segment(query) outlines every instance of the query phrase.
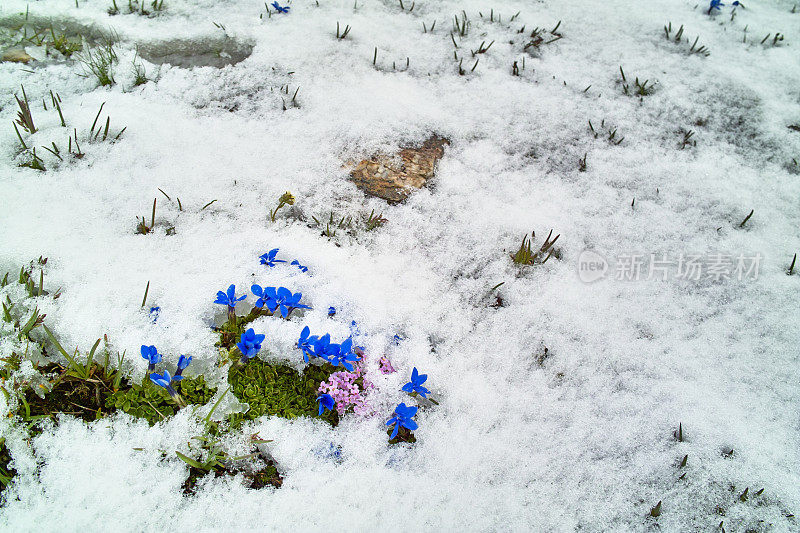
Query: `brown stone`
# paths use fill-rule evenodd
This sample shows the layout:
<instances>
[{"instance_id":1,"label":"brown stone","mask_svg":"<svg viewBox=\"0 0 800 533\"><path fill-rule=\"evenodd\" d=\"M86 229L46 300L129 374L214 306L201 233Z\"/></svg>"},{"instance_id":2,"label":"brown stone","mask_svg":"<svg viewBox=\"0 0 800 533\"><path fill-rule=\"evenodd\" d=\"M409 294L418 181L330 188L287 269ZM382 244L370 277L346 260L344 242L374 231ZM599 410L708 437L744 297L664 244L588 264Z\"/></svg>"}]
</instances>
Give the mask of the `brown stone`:
<instances>
[{"instance_id":1,"label":"brown stone","mask_svg":"<svg viewBox=\"0 0 800 533\"><path fill-rule=\"evenodd\" d=\"M428 138L420 147L403 147L395 157L379 154L371 159L361 160L350 173L350 177L357 187L369 195L381 198L390 203L397 203L403 201L416 189L423 187L434 175L436 162L444 155L444 146L450 143L447 139L434 135Z\"/></svg>"},{"instance_id":2,"label":"brown stone","mask_svg":"<svg viewBox=\"0 0 800 533\"><path fill-rule=\"evenodd\" d=\"M4 61L13 62L27 63L33 59L30 55L27 54L24 50L20 49L12 49L4 51L0 60Z\"/></svg>"}]
</instances>

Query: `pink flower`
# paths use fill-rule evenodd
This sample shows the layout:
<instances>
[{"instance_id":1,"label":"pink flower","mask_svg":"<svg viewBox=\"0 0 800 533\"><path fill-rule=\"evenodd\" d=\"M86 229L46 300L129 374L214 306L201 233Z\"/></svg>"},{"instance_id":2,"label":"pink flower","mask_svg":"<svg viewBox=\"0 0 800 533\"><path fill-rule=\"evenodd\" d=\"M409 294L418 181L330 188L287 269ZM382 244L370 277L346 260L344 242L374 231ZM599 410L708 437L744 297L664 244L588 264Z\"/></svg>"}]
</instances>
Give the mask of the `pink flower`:
<instances>
[{"instance_id":1,"label":"pink flower","mask_svg":"<svg viewBox=\"0 0 800 533\"><path fill-rule=\"evenodd\" d=\"M391 364L391 363L385 355L379 361L379 368L382 374L386 374L395 373L396 371Z\"/></svg>"},{"instance_id":2,"label":"pink flower","mask_svg":"<svg viewBox=\"0 0 800 533\"><path fill-rule=\"evenodd\" d=\"M333 397L336 403L336 408L339 414L343 414L347 411L352 408L353 412L360 415L367 415L371 413L371 409L366 400L365 394L368 389L374 388L374 385L364 378L362 366L358 365L353 371L342 371L331 374L328 381L321 383L317 392L327 394ZM360 379L360 383L356 382Z\"/></svg>"}]
</instances>

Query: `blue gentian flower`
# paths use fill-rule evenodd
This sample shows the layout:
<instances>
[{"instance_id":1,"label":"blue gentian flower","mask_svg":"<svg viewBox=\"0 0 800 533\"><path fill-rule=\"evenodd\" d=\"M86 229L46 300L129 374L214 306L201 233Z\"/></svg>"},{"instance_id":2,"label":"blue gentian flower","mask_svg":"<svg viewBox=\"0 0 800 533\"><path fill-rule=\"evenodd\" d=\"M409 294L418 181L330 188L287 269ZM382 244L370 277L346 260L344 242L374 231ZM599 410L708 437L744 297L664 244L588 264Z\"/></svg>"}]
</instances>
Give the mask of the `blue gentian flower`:
<instances>
[{"instance_id":1,"label":"blue gentian flower","mask_svg":"<svg viewBox=\"0 0 800 533\"><path fill-rule=\"evenodd\" d=\"M412 372L411 381L405 384L402 388L403 391L410 394L415 393L419 393L422 397L426 398L430 391L421 385L428 379L426 374L419 375L416 367L414 367Z\"/></svg>"},{"instance_id":2,"label":"blue gentian flower","mask_svg":"<svg viewBox=\"0 0 800 533\"><path fill-rule=\"evenodd\" d=\"M304 273L308 271L308 268L305 266L301 264L300 264L298 260L293 260L291 263L291 265L297 266L300 271Z\"/></svg>"},{"instance_id":3,"label":"blue gentian flower","mask_svg":"<svg viewBox=\"0 0 800 533\"><path fill-rule=\"evenodd\" d=\"M191 356L188 357L184 355L180 355L179 360L177 364L177 369L175 375L176 378L182 376L182 371L188 367L192 360Z\"/></svg>"},{"instance_id":4,"label":"blue gentian flower","mask_svg":"<svg viewBox=\"0 0 800 533\"><path fill-rule=\"evenodd\" d=\"M418 424L412 419L417 413L418 407L414 406L406 406L405 403L401 403L395 408L394 415L386 424L388 426L395 425L394 429L391 434L390 439L394 439L396 436L401 426L413 431L418 428Z\"/></svg>"},{"instance_id":5,"label":"blue gentian flower","mask_svg":"<svg viewBox=\"0 0 800 533\"><path fill-rule=\"evenodd\" d=\"M331 306L328 310L328 317L332 317L336 314L336 310L335 307Z\"/></svg>"},{"instance_id":6,"label":"blue gentian flower","mask_svg":"<svg viewBox=\"0 0 800 533\"><path fill-rule=\"evenodd\" d=\"M156 364L160 362L162 358L161 354L158 353L156 347L151 345L152 346L141 345L141 354L144 359L148 360L149 364L148 372L152 372L155 368Z\"/></svg>"},{"instance_id":7,"label":"blue gentian flower","mask_svg":"<svg viewBox=\"0 0 800 533\"><path fill-rule=\"evenodd\" d=\"M318 395L316 399L319 405L318 416L321 416L325 410L332 410L335 406L335 401L333 397L328 394L323 393Z\"/></svg>"},{"instance_id":8,"label":"blue gentian flower","mask_svg":"<svg viewBox=\"0 0 800 533\"><path fill-rule=\"evenodd\" d=\"M245 299L246 295L241 296L240 298L236 298L235 293L235 285L231 284L227 290L228 292L218 291L217 298L214 303L219 304L227 305L229 309L233 309L235 307L237 302Z\"/></svg>"},{"instance_id":9,"label":"blue gentian flower","mask_svg":"<svg viewBox=\"0 0 800 533\"><path fill-rule=\"evenodd\" d=\"M710 0L710 5L708 10L708 14L711 14L712 11L716 9L717 10L721 10L721 6L725 6L724 5L721 0Z\"/></svg>"},{"instance_id":10,"label":"blue gentian flower","mask_svg":"<svg viewBox=\"0 0 800 533\"><path fill-rule=\"evenodd\" d=\"M314 355L321 358L325 360L329 360L328 351L330 344L330 333L325 334L314 341L313 346ZM337 350L338 353L338 347Z\"/></svg>"},{"instance_id":11,"label":"blue gentian flower","mask_svg":"<svg viewBox=\"0 0 800 533\"><path fill-rule=\"evenodd\" d=\"M278 13L284 13L288 14L290 8L289 6L283 7L279 5L277 1L275 1L271 4L273 8L275 8Z\"/></svg>"},{"instance_id":12,"label":"blue gentian flower","mask_svg":"<svg viewBox=\"0 0 800 533\"><path fill-rule=\"evenodd\" d=\"M297 346L303 353L304 360L307 364L309 361L309 356L314 357L313 344L317 341L318 337L316 336L310 336L310 328L306 325L301 332L300 338L298 339Z\"/></svg>"},{"instance_id":13,"label":"blue gentian flower","mask_svg":"<svg viewBox=\"0 0 800 533\"><path fill-rule=\"evenodd\" d=\"M265 287L263 288L258 285L252 285L251 290L255 295L259 297L255 304L256 307L261 308L265 306L273 313L279 309L283 318L287 318L290 313L295 309L310 309L310 306L299 303L302 297L302 293L293 293L288 289L284 287L277 288L273 287Z\"/></svg>"},{"instance_id":14,"label":"blue gentian flower","mask_svg":"<svg viewBox=\"0 0 800 533\"><path fill-rule=\"evenodd\" d=\"M251 292L258 298L254 305L258 308L262 308L266 305L272 312L278 305L269 305L269 301L277 301L277 296L275 287L267 287L263 288L257 284L251 285Z\"/></svg>"},{"instance_id":15,"label":"blue gentian flower","mask_svg":"<svg viewBox=\"0 0 800 533\"><path fill-rule=\"evenodd\" d=\"M265 338L265 334L255 334L253 328L250 328L241 335L241 340L236 345L242 355L240 362L242 364L246 363L251 358L255 356L261 349L261 344Z\"/></svg>"},{"instance_id":16,"label":"blue gentian flower","mask_svg":"<svg viewBox=\"0 0 800 533\"><path fill-rule=\"evenodd\" d=\"M172 377L167 370L163 370L163 374L154 373L150 374L150 378L153 383L166 389L170 396L182 406L184 403L182 399L175 389L172 387L171 382L175 381L179 381L184 378L178 375Z\"/></svg>"},{"instance_id":17,"label":"blue gentian flower","mask_svg":"<svg viewBox=\"0 0 800 533\"><path fill-rule=\"evenodd\" d=\"M277 288L277 298L275 302L277 309L278 307L283 318L287 318L290 313L295 309L310 309L310 306L299 303L302 297L302 293L293 293L288 289L284 287ZM271 307L271 309L274 313L275 308Z\"/></svg>"},{"instance_id":18,"label":"blue gentian flower","mask_svg":"<svg viewBox=\"0 0 800 533\"><path fill-rule=\"evenodd\" d=\"M270 267L276 266L276 263L280 263L287 262L284 260L279 260L275 258L280 248L275 248L264 254L260 256L261 264L264 264Z\"/></svg>"},{"instance_id":19,"label":"blue gentian flower","mask_svg":"<svg viewBox=\"0 0 800 533\"><path fill-rule=\"evenodd\" d=\"M149 312L149 316L152 322L154 325L159 317L161 309L161 308L157 306L155 307L151 307Z\"/></svg>"},{"instance_id":20,"label":"blue gentian flower","mask_svg":"<svg viewBox=\"0 0 800 533\"><path fill-rule=\"evenodd\" d=\"M394 344L399 346L399 345L404 339L404 338L397 334L395 334L393 338Z\"/></svg>"},{"instance_id":21,"label":"blue gentian flower","mask_svg":"<svg viewBox=\"0 0 800 533\"><path fill-rule=\"evenodd\" d=\"M353 351L353 343L352 338L349 338L340 344L329 344L326 350L327 358L333 366L343 366L349 371L353 371L354 367L351 363L359 360L359 357Z\"/></svg>"}]
</instances>

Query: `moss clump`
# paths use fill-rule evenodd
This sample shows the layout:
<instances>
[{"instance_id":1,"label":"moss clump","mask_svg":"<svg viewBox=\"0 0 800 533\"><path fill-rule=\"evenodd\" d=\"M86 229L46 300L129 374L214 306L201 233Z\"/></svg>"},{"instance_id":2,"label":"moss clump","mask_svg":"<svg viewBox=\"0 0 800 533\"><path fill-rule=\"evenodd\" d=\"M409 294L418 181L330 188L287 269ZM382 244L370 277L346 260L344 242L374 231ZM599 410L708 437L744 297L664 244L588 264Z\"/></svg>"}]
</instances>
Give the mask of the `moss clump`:
<instances>
[{"instance_id":1,"label":"moss clump","mask_svg":"<svg viewBox=\"0 0 800 533\"><path fill-rule=\"evenodd\" d=\"M108 396L105 403L108 409L119 409L133 416L145 419L152 425L165 418L175 414L177 407L168 394L164 389L154 384L148 379L141 385L134 384L129 388L119 390ZM210 401L217 389L212 389L207 386L203 375L196 378L185 378L177 384L176 389L188 404L204 405Z\"/></svg>"},{"instance_id":2,"label":"moss clump","mask_svg":"<svg viewBox=\"0 0 800 533\"><path fill-rule=\"evenodd\" d=\"M302 375L287 365L270 364L254 357L243 367L233 366L229 372L229 380L233 394L241 401L250 404L250 409L245 413L235 413L231 420L234 425L244 420L252 420L265 415L274 415L292 419L301 416L317 416L318 408L316 400L320 383L328 379L335 370L331 364L320 366L309 365ZM321 417L333 425L338 424L338 416L335 412L327 411Z\"/></svg>"}]
</instances>

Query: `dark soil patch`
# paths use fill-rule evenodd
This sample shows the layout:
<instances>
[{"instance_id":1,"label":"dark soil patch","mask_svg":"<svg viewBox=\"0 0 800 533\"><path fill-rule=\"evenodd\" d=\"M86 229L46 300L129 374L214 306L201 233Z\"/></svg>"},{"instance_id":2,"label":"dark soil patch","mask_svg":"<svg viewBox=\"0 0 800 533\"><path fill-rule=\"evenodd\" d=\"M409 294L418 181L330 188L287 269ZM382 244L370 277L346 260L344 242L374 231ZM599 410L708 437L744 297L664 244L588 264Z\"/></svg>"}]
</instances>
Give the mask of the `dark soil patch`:
<instances>
[{"instance_id":1,"label":"dark soil patch","mask_svg":"<svg viewBox=\"0 0 800 533\"><path fill-rule=\"evenodd\" d=\"M215 476L234 476L241 473L245 479L244 483L249 489L258 490L268 486L278 488L282 487L283 479L274 462L255 448L253 453L257 455L259 461L255 464L242 461L232 461L229 465L221 466L209 471L192 466L189 471L189 475L182 486L183 494L190 495L196 493L196 486L199 481L209 475Z\"/></svg>"},{"instance_id":2,"label":"dark soil patch","mask_svg":"<svg viewBox=\"0 0 800 533\"><path fill-rule=\"evenodd\" d=\"M118 390L114 390L112 381L105 376L99 368L86 379L68 375L66 369L57 364L50 364L40 370L44 374L56 374L55 385L51 391L46 393L43 398L34 393L32 389L27 389L25 393L27 409L24 404L21 408L27 417L44 416L52 416L58 413L70 414L88 422L121 410L133 416L147 419L151 425L167 417L175 414L177 407L167 392L147 379L141 384L132 384L125 379ZM203 405L211 399L217 390L206 387L203 375L196 378L185 378L177 384L176 388L187 403Z\"/></svg>"}]
</instances>

